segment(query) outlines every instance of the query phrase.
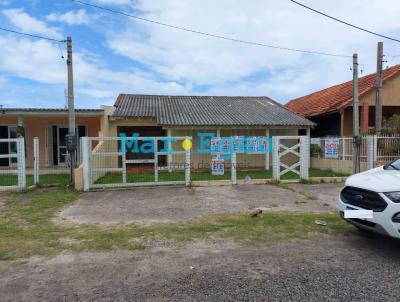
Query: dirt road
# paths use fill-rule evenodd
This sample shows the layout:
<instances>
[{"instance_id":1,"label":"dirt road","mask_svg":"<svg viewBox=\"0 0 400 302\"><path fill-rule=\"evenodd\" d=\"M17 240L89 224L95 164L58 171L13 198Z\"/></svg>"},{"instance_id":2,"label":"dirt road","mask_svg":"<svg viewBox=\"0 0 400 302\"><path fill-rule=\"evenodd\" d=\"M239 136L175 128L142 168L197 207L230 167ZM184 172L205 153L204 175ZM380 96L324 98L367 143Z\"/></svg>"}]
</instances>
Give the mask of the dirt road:
<instances>
[{"instance_id":1,"label":"dirt road","mask_svg":"<svg viewBox=\"0 0 400 302\"><path fill-rule=\"evenodd\" d=\"M352 300L375 301L398 301L400 290L398 286L400 266L400 242L385 238L358 236L328 237L315 240L300 240L285 242L265 242L255 247L240 246L230 241L198 241L182 244L175 244L158 242L152 248L135 252L119 251L75 254L65 253L53 259L33 258L25 263L0 262L0 285L1 301L186 301L322 301L345 301Z\"/></svg>"}]
</instances>

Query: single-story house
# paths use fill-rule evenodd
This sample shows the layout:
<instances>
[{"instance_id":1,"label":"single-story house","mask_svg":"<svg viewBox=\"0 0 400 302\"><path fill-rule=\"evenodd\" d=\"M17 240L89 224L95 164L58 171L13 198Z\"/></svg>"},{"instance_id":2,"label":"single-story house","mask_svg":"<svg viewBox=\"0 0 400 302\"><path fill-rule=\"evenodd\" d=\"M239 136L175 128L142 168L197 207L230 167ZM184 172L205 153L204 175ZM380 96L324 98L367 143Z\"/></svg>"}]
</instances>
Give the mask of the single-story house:
<instances>
[{"instance_id":1,"label":"single-story house","mask_svg":"<svg viewBox=\"0 0 400 302\"><path fill-rule=\"evenodd\" d=\"M42 167L64 167L65 163L66 147L65 136L68 132L68 111L64 109L36 108L4 108L0 110L0 139L17 137L17 126L23 127L25 133L26 149L26 159L27 167L33 167L33 138L39 137L40 162ZM77 109L75 113L76 117L76 132L78 137L89 136L98 136L101 128L101 121L105 113L102 109ZM15 146L11 143L0 143L0 154L8 154ZM9 166L15 158L0 158L0 166Z\"/></svg>"},{"instance_id":2,"label":"single-story house","mask_svg":"<svg viewBox=\"0 0 400 302\"><path fill-rule=\"evenodd\" d=\"M212 133L216 136L267 136L308 134L314 123L294 113L268 97L191 96L146 95L132 94L122 94L117 97L114 106L103 106L99 109L76 109L76 122L78 138L83 136L98 137L118 137L122 132L127 136L137 133L144 137L161 136L193 136L193 150L199 146L198 132ZM33 138L38 136L40 143L40 161L42 167L65 166L65 155L66 151L65 136L68 132L68 113L66 109L12 109L8 108L0 110L0 138L11 138L16 136L16 129L18 125L24 127L27 146L27 167L33 167ZM257 155L252 157L252 165L265 165L265 156L260 155L258 160ZM10 146L4 146L3 153L7 154ZM7 165L12 164L6 159L0 164ZM194 164L201 160L193 155ZM161 157L161 164L165 163L165 158ZM112 151L117 148L115 144Z\"/></svg>"},{"instance_id":3,"label":"single-story house","mask_svg":"<svg viewBox=\"0 0 400 302\"><path fill-rule=\"evenodd\" d=\"M101 131L111 137L119 136L122 132L130 137L133 133L138 133L142 136L191 136L193 140L193 149L197 150L199 146L199 132L212 133L216 136L261 136L298 135L300 131L305 135L314 124L314 123L292 112L273 100L267 97L214 96L180 96L125 94L120 94L112 108L105 109L108 116L108 129ZM253 156L250 165L255 166L261 166L265 164L264 156ZM209 161L204 155L200 156L193 155L193 166L200 165L200 161ZM238 163L242 159L238 158Z\"/></svg>"},{"instance_id":4,"label":"single-story house","mask_svg":"<svg viewBox=\"0 0 400 302\"><path fill-rule=\"evenodd\" d=\"M284 107L318 124L311 132L311 136L315 137L334 136L353 136L353 110L352 106L353 98L353 84L351 80L313 93L290 101ZM360 119L360 133L366 134L374 130L375 124L375 89L376 73L359 78L359 85ZM400 64L383 70L382 107L382 113L384 119L400 113Z\"/></svg>"}]
</instances>

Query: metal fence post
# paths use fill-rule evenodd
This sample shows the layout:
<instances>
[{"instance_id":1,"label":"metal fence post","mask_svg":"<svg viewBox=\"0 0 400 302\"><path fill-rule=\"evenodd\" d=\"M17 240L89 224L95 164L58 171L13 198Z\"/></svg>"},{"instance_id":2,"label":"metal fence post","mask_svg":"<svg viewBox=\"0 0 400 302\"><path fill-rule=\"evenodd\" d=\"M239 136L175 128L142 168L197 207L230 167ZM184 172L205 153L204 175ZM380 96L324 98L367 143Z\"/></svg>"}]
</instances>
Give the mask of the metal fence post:
<instances>
[{"instance_id":1,"label":"metal fence post","mask_svg":"<svg viewBox=\"0 0 400 302\"><path fill-rule=\"evenodd\" d=\"M266 129L266 135L265 140L266 138L266 142L265 165L265 169L266 171L270 170L270 151L269 153L270 147L270 133L269 129Z\"/></svg>"},{"instance_id":2,"label":"metal fence post","mask_svg":"<svg viewBox=\"0 0 400 302\"><path fill-rule=\"evenodd\" d=\"M185 185L188 186L190 185L191 177L190 172L191 174L191 155L190 157L191 148L187 148L185 151L185 162L184 166L185 174ZM187 140L192 139L189 137L184 138Z\"/></svg>"},{"instance_id":3,"label":"metal fence post","mask_svg":"<svg viewBox=\"0 0 400 302\"><path fill-rule=\"evenodd\" d=\"M368 135L367 138L367 169L370 170L374 168L375 167L376 157L376 149L375 147L376 135Z\"/></svg>"},{"instance_id":4,"label":"metal fence post","mask_svg":"<svg viewBox=\"0 0 400 302\"><path fill-rule=\"evenodd\" d=\"M17 162L18 178L18 186L21 191L25 190L26 188L26 171L25 154L25 150L24 137L19 137L17 143L17 158L18 164Z\"/></svg>"},{"instance_id":5,"label":"metal fence post","mask_svg":"<svg viewBox=\"0 0 400 302\"><path fill-rule=\"evenodd\" d=\"M155 182L159 182L158 159L158 141L156 137L154 140L154 180Z\"/></svg>"},{"instance_id":6,"label":"metal fence post","mask_svg":"<svg viewBox=\"0 0 400 302\"><path fill-rule=\"evenodd\" d=\"M375 167L379 164L377 163L378 161L378 137L379 136L375 135L373 137L373 167Z\"/></svg>"},{"instance_id":7,"label":"metal fence post","mask_svg":"<svg viewBox=\"0 0 400 302\"><path fill-rule=\"evenodd\" d=\"M167 134L168 138L167 145L168 150L167 159L168 171L170 174L173 170L172 169L172 154L170 150L171 150L172 146L171 140L172 132L171 128L168 128L167 130Z\"/></svg>"},{"instance_id":8,"label":"metal fence post","mask_svg":"<svg viewBox=\"0 0 400 302\"><path fill-rule=\"evenodd\" d=\"M39 145L39 138L37 137L35 137L33 141L34 161L34 184L37 185L38 185L40 180L39 179L40 160Z\"/></svg>"},{"instance_id":9,"label":"metal fence post","mask_svg":"<svg viewBox=\"0 0 400 302\"><path fill-rule=\"evenodd\" d=\"M345 137L341 137L340 139L342 143L342 160L346 160L346 141Z\"/></svg>"},{"instance_id":10,"label":"metal fence post","mask_svg":"<svg viewBox=\"0 0 400 302\"><path fill-rule=\"evenodd\" d=\"M91 152L91 150L90 141L88 137L82 137L82 147L83 175L83 185L84 191L88 191L90 187L90 157L89 152Z\"/></svg>"},{"instance_id":11,"label":"metal fence post","mask_svg":"<svg viewBox=\"0 0 400 302\"><path fill-rule=\"evenodd\" d=\"M237 166L236 153L234 150L231 155L231 177L232 185L237 185Z\"/></svg>"},{"instance_id":12,"label":"metal fence post","mask_svg":"<svg viewBox=\"0 0 400 302\"><path fill-rule=\"evenodd\" d=\"M310 179L309 178L309 140L307 136L301 136L300 139L300 178L306 180Z\"/></svg>"},{"instance_id":13,"label":"metal fence post","mask_svg":"<svg viewBox=\"0 0 400 302\"><path fill-rule=\"evenodd\" d=\"M79 140L79 163L78 161L77 166L80 166L82 163L82 159L83 161L82 156L82 136Z\"/></svg>"},{"instance_id":14,"label":"metal fence post","mask_svg":"<svg viewBox=\"0 0 400 302\"><path fill-rule=\"evenodd\" d=\"M122 175L122 180L124 184L127 182L127 178L126 163L126 152L123 152L122 157L122 170L123 168Z\"/></svg>"},{"instance_id":15,"label":"metal fence post","mask_svg":"<svg viewBox=\"0 0 400 302\"><path fill-rule=\"evenodd\" d=\"M272 156L273 162L272 161L273 167L273 179L277 181L281 180L280 179L280 168L279 149L279 137L274 136L272 142L272 148L273 152Z\"/></svg>"}]
</instances>

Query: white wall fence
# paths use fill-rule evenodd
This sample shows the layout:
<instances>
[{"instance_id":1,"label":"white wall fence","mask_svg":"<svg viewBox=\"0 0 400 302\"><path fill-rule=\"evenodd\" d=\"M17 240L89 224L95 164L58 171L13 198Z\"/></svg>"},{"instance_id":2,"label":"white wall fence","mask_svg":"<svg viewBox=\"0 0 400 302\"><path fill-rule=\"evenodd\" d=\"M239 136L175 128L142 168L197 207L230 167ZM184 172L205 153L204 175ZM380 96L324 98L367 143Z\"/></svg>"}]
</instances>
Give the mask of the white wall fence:
<instances>
[{"instance_id":1,"label":"white wall fence","mask_svg":"<svg viewBox=\"0 0 400 302\"><path fill-rule=\"evenodd\" d=\"M330 169L335 172L348 174L352 174L352 165L353 137L327 137L323 138L311 138L311 167L321 169ZM361 167L361 171L368 170L394 160L400 157L400 136L381 136L371 135L361 137L360 153Z\"/></svg>"},{"instance_id":2,"label":"white wall fence","mask_svg":"<svg viewBox=\"0 0 400 302\"><path fill-rule=\"evenodd\" d=\"M252 170L254 163L259 163L257 171L268 171L269 165L264 164L269 161L270 154L268 145L265 154L244 154L237 152L226 154L195 154L190 150L186 150L181 146L184 140L191 141L191 137L176 137L171 146L175 153L164 152L161 145L162 137L155 139L156 151L151 153L152 158L128 157L127 153L120 150L120 138L90 138L84 137L81 150L84 189L113 187L163 185L190 185L197 173L206 181L221 180L227 180L234 184L238 184L238 172L243 179L247 169L240 166L241 161L249 162ZM346 174L352 174L352 158L353 138L349 137L324 138L314 139L309 144L309 138L305 136L274 136L272 145L272 179L281 180L284 174L290 173L300 179L309 179L309 167ZM27 186L27 176L30 184L41 184L41 179L45 169L40 163L39 141L36 137L33 142L33 167L26 169L25 143L23 137L13 139L0 139L0 190L24 190ZM400 136L364 136L361 140L361 172L384 164L400 157ZM229 173L229 178L212 175L209 165L202 171L192 168L203 162L210 164L214 155L228 155L229 159L224 160L225 173ZM333 142L336 147L332 152L327 152L328 144ZM58 174L57 169L49 173Z\"/></svg>"}]
</instances>

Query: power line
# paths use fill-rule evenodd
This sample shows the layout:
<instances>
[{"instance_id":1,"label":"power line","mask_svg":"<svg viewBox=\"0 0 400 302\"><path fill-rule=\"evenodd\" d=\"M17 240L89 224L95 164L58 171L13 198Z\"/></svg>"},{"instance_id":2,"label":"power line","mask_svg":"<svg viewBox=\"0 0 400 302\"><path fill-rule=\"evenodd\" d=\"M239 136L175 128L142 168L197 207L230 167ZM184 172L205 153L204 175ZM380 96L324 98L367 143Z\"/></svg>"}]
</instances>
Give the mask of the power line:
<instances>
[{"instance_id":1,"label":"power line","mask_svg":"<svg viewBox=\"0 0 400 302\"><path fill-rule=\"evenodd\" d=\"M244 40L233 38L211 33L204 32L185 27L173 25L150 19L134 15L124 12L100 6L82 1L78 0L71 0L71 1L90 7L109 12L110 13L122 15L131 18L154 24L170 28L188 32L200 35L229 41L234 42L256 46L258 46L276 49L303 53L336 57L343 57L348 58L352 56L347 55L316 51L307 50L284 47L256 42Z\"/></svg>"},{"instance_id":2,"label":"power line","mask_svg":"<svg viewBox=\"0 0 400 302\"><path fill-rule=\"evenodd\" d=\"M372 31L355 25L345 21L339 19L335 17L329 15L323 12L317 10L299 2L294 0L288 0L291 2L303 7L316 13L336 21L346 25L357 29L371 34L374 35L400 43L400 40L395 38L390 37L382 34L377 33Z\"/></svg>"},{"instance_id":3,"label":"power line","mask_svg":"<svg viewBox=\"0 0 400 302\"><path fill-rule=\"evenodd\" d=\"M387 69L390 65L391 66L392 63L396 61L399 56L400 58L400 54L398 55L384 55L388 58L391 58L387 61L383 61L386 62L386 67Z\"/></svg>"},{"instance_id":4,"label":"power line","mask_svg":"<svg viewBox=\"0 0 400 302\"><path fill-rule=\"evenodd\" d=\"M67 41L65 40L59 40L51 38L38 35L26 33L9 29L7 28L0 27L0 30L17 34L31 37L39 39L47 40L55 42L60 42L58 43L65 42Z\"/></svg>"}]
</instances>

